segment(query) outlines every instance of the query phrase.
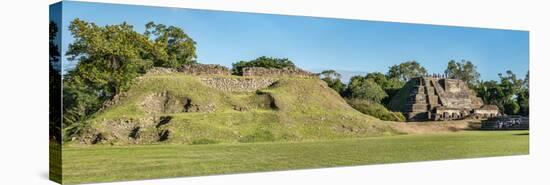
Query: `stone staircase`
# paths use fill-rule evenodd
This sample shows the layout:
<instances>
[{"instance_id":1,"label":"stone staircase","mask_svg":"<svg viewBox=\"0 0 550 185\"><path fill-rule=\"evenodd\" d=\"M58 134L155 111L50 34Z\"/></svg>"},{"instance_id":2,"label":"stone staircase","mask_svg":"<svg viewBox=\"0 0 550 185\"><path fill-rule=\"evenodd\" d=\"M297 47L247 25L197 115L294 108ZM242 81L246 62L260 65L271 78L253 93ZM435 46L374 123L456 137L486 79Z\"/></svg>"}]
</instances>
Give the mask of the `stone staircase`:
<instances>
[{"instance_id":1,"label":"stone staircase","mask_svg":"<svg viewBox=\"0 0 550 185\"><path fill-rule=\"evenodd\" d=\"M436 88L434 83L437 83L433 80L428 78L416 78L416 84L413 88L413 93L408 97L407 102L408 102L405 106L405 115L407 119L412 121L417 120L419 121L429 119L433 119L432 111L436 106L441 106L440 99L435 89Z\"/></svg>"}]
</instances>

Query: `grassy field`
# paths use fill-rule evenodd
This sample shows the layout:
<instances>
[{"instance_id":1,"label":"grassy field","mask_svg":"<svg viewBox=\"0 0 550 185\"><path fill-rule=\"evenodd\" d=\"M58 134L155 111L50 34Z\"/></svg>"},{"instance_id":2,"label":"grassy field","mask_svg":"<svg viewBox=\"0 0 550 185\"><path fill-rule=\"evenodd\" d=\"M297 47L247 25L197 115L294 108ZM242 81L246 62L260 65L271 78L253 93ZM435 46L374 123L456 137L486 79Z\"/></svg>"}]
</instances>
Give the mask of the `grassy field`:
<instances>
[{"instance_id":1,"label":"grassy field","mask_svg":"<svg viewBox=\"0 0 550 185\"><path fill-rule=\"evenodd\" d=\"M466 131L452 133L390 136L355 139L345 139L324 141L280 142L250 143L230 143L199 145L178 145L174 144L156 145L140 145L110 146L106 145L70 146L63 147L63 183L79 183L145 179L218 174L311 168L374 164L419 161L496 156L529 154L529 131Z\"/></svg>"}]
</instances>

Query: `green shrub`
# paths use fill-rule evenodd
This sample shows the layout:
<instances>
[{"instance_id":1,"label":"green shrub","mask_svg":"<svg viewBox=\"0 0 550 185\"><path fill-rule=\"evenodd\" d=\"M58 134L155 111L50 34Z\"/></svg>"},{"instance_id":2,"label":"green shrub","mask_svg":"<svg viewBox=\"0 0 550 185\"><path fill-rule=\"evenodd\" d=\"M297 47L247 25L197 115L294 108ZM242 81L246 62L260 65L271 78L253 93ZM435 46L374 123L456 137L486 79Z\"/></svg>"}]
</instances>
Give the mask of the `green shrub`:
<instances>
[{"instance_id":1,"label":"green shrub","mask_svg":"<svg viewBox=\"0 0 550 185\"><path fill-rule=\"evenodd\" d=\"M347 86L346 92L343 93L346 97L356 99L361 99L368 100L373 102L380 103L384 98L388 97L388 96L384 90L373 80L362 76L353 76Z\"/></svg>"},{"instance_id":2,"label":"green shrub","mask_svg":"<svg viewBox=\"0 0 550 185\"><path fill-rule=\"evenodd\" d=\"M233 68L232 67L233 73L233 74L238 75L242 75L243 71L242 72L243 68L248 67L257 67L274 68L278 68L280 69L288 67L295 67L294 63L290 60L286 58L275 58L263 56L262 56L250 61L240 61L232 64Z\"/></svg>"},{"instance_id":3,"label":"green shrub","mask_svg":"<svg viewBox=\"0 0 550 185\"><path fill-rule=\"evenodd\" d=\"M274 135L268 130L256 130L255 132L249 135L244 136L243 138L239 139L239 142L245 142L243 143L252 142L261 142L270 141L274 141L275 139Z\"/></svg>"},{"instance_id":4,"label":"green shrub","mask_svg":"<svg viewBox=\"0 0 550 185\"><path fill-rule=\"evenodd\" d=\"M371 102L367 100L353 99L349 100L349 98L347 101L349 105L353 107L355 109L363 113L377 118L382 120L389 121L398 121L402 122L406 120L404 116L399 112L394 112L390 111L385 107L382 105L378 103Z\"/></svg>"}]
</instances>

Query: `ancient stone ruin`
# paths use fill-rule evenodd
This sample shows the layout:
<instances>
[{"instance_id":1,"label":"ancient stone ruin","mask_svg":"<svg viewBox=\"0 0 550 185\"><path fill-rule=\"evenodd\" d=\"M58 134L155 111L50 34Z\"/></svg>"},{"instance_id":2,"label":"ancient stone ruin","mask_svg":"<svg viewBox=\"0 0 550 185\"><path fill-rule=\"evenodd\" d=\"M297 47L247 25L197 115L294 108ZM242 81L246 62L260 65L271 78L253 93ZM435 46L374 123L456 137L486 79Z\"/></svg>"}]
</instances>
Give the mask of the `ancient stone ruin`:
<instances>
[{"instance_id":1,"label":"ancient stone ruin","mask_svg":"<svg viewBox=\"0 0 550 185\"><path fill-rule=\"evenodd\" d=\"M313 73L294 67L283 68L281 69L275 68L253 67L247 67L243 68L243 76L251 76L272 77L290 77L288 76L295 77L317 77L317 75Z\"/></svg>"},{"instance_id":2,"label":"ancient stone ruin","mask_svg":"<svg viewBox=\"0 0 550 185\"><path fill-rule=\"evenodd\" d=\"M252 92L261 89L266 88L273 84L276 80L272 78L236 78L214 77L201 77L200 80L207 85L211 87L215 88L219 90L231 92Z\"/></svg>"},{"instance_id":3,"label":"ancient stone ruin","mask_svg":"<svg viewBox=\"0 0 550 185\"><path fill-rule=\"evenodd\" d=\"M462 80L444 78L444 76L434 76L432 77L419 77L411 79L391 101L389 107L395 111L401 111L409 121L444 120L454 120L468 118L487 118L494 117L499 115L498 107L491 105L484 105L482 100L478 97L476 97L475 92L468 87Z\"/></svg>"},{"instance_id":4,"label":"ancient stone ruin","mask_svg":"<svg viewBox=\"0 0 550 185\"><path fill-rule=\"evenodd\" d=\"M318 75L314 73L309 72L296 67L289 67L280 69L278 68L252 67L244 67L242 76L275 77L317 77ZM177 72L183 73L189 75L221 75L225 76L227 75L231 75L231 71L229 68L216 64L187 64L177 68ZM149 71L149 73L157 74L162 73L172 73L175 71L165 68L154 68Z\"/></svg>"},{"instance_id":5,"label":"ancient stone ruin","mask_svg":"<svg viewBox=\"0 0 550 185\"><path fill-rule=\"evenodd\" d=\"M167 91L162 91L164 92L152 94L148 96L141 102L141 106L144 111L148 113L173 113L196 112L204 112L208 113L210 112L214 112L216 108L214 104L198 104L190 98L184 97L178 97L174 95Z\"/></svg>"},{"instance_id":6,"label":"ancient stone ruin","mask_svg":"<svg viewBox=\"0 0 550 185\"><path fill-rule=\"evenodd\" d=\"M177 69L177 71L185 74L192 75L231 75L231 71L226 67L216 64L186 64L188 65L183 65Z\"/></svg>"},{"instance_id":7,"label":"ancient stone ruin","mask_svg":"<svg viewBox=\"0 0 550 185\"><path fill-rule=\"evenodd\" d=\"M484 130L528 130L529 128L529 117L515 115L513 116L502 116L490 118L482 122L481 129Z\"/></svg>"}]
</instances>

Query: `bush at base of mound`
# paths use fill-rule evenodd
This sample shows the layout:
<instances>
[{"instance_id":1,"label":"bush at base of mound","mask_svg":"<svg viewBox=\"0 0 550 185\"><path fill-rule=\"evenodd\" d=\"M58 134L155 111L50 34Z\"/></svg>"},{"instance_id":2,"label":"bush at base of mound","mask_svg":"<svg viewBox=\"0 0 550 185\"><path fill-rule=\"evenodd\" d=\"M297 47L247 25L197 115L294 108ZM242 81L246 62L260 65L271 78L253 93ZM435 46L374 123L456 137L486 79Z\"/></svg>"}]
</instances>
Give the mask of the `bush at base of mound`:
<instances>
[{"instance_id":1,"label":"bush at base of mound","mask_svg":"<svg viewBox=\"0 0 550 185\"><path fill-rule=\"evenodd\" d=\"M393 112L389 110L381 104L372 102L367 100L355 99L347 99L348 104L354 108L355 109L363 113L377 118L386 121L396 121L403 122L406 120L402 113L398 112Z\"/></svg>"}]
</instances>

